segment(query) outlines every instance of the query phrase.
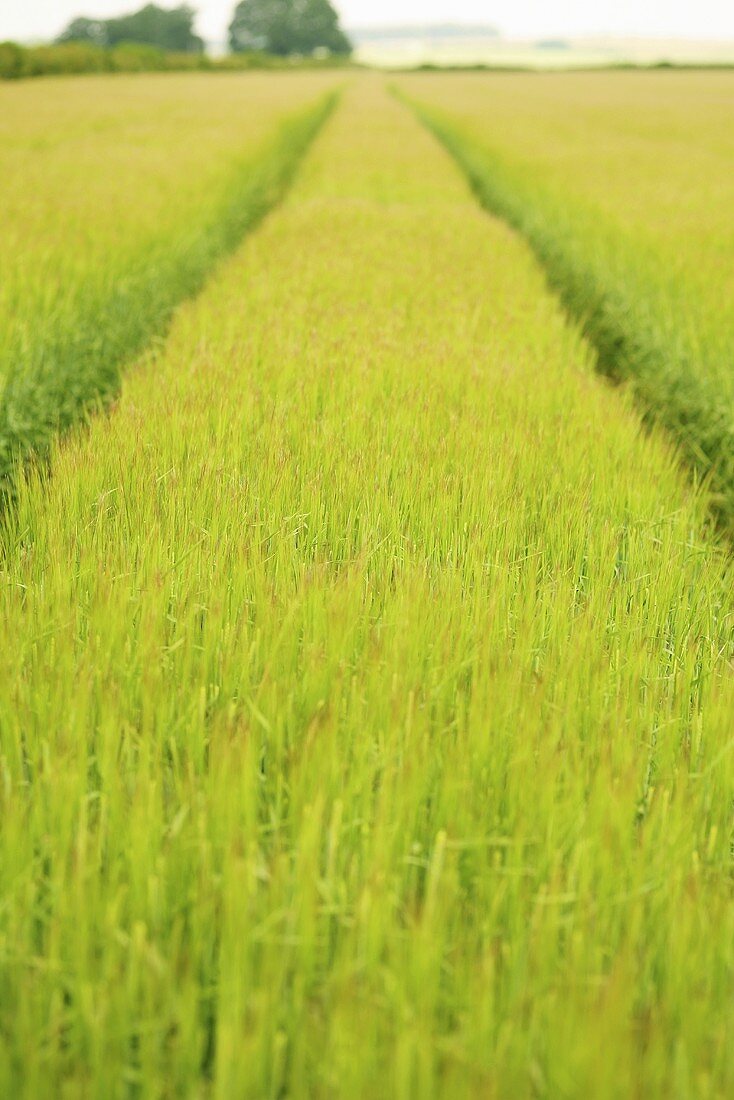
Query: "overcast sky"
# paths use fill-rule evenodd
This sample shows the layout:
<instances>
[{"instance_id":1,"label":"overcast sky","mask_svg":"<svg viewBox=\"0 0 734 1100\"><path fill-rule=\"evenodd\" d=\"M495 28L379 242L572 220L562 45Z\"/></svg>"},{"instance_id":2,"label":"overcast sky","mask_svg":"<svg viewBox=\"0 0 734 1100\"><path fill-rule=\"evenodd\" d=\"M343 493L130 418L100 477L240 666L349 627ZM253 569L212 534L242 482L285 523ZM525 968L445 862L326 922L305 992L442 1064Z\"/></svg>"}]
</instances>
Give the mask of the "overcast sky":
<instances>
[{"instance_id":1,"label":"overcast sky","mask_svg":"<svg viewBox=\"0 0 734 1100\"><path fill-rule=\"evenodd\" d=\"M591 33L635 34L660 36L734 39L734 0L337 0L336 5L346 26L442 21L491 23L510 36L581 35ZM54 37L74 15L107 16L141 7L144 0L0 0L0 41L7 38L22 40ZM207 40L223 40L235 0L188 0L199 11L198 30ZM176 6L175 0L162 0L162 6Z\"/></svg>"}]
</instances>

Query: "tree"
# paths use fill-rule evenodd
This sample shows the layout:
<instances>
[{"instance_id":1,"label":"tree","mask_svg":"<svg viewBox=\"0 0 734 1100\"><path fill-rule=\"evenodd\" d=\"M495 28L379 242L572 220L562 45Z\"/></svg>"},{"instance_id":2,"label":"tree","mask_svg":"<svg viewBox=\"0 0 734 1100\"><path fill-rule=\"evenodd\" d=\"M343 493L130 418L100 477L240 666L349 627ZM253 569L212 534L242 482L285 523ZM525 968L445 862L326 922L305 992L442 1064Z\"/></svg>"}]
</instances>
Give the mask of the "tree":
<instances>
[{"instance_id":1,"label":"tree","mask_svg":"<svg viewBox=\"0 0 734 1100\"><path fill-rule=\"evenodd\" d=\"M81 17L73 19L56 41L60 43L75 42L83 42L103 46L107 44L107 34L105 22L100 20Z\"/></svg>"},{"instance_id":2,"label":"tree","mask_svg":"<svg viewBox=\"0 0 734 1100\"><path fill-rule=\"evenodd\" d=\"M148 4L137 12L124 16L106 21L108 42L111 46L121 42L132 42L149 44L168 51L185 52L201 52L203 48L203 41L193 33L193 24L195 13L188 5L168 10L163 9L154 4Z\"/></svg>"},{"instance_id":3,"label":"tree","mask_svg":"<svg viewBox=\"0 0 734 1100\"><path fill-rule=\"evenodd\" d=\"M235 9L229 29L229 42L231 51L263 50L278 55L311 54L320 48L335 54L350 54L351 44L339 25L338 15L329 0L240 0Z\"/></svg>"},{"instance_id":4,"label":"tree","mask_svg":"<svg viewBox=\"0 0 734 1100\"><path fill-rule=\"evenodd\" d=\"M203 40L193 33L194 10L185 5L172 9L163 9L151 3L137 11L120 17L107 20L96 20L84 18L75 18L57 40L61 42L82 41L102 45L114 46L123 42L151 45L165 51L188 52L201 52L204 47Z\"/></svg>"},{"instance_id":5,"label":"tree","mask_svg":"<svg viewBox=\"0 0 734 1100\"><path fill-rule=\"evenodd\" d=\"M339 25L338 15L329 0L308 0L304 5L300 27L302 36L301 53L311 53L318 49L326 49L335 54L351 54L351 44Z\"/></svg>"}]
</instances>

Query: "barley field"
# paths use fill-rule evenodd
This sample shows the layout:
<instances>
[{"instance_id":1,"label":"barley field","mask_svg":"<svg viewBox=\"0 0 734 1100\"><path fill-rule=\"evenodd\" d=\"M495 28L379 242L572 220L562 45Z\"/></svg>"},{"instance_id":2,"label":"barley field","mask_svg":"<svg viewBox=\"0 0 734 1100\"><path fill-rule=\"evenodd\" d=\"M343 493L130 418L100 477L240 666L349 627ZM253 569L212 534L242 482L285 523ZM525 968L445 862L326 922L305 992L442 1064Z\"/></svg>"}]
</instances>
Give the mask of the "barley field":
<instances>
[{"instance_id":1,"label":"barley field","mask_svg":"<svg viewBox=\"0 0 734 1100\"><path fill-rule=\"evenodd\" d=\"M639 229L641 265L630 264L629 347L638 347L640 316L668 340L700 332L684 392L729 396L712 349L728 346L730 319L697 305L726 278L727 177L684 207L698 159L731 165L731 137L710 102L732 102L734 75L675 74L678 99L667 95L669 74L594 74L614 121L597 149L585 139L601 106L573 89L590 77L327 74L119 78L114 117L135 151L122 152L100 94L79 132L93 169L48 141L90 80L66 81L67 107L43 98L49 83L11 89L17 152L14 229L19 234L1 307L44 348L87 323L85 287L91 285L99 343L84 343L83 367L102 379L126 324L108 319L119 287L153 255L168 289L155 315L131 296L123 313L136 333L114 357L114 384L83 386L72 412L61 413L76 359L59 356L36 446L15 436L0 531L0 1096L37 1098L343 1098L729 1097L734 1089L734 816L734 580L724 494L671 421L682 358L652 384L658 361L620 353L614 372L591 297L573 308L558 266L624 253ZM77 249L75 221L55 213L52 179L65 197L101 220ZM695 123L688 161L654 175ZM8 377L38 369L9 340ZM533 120L541 81L558 81L543 108L558 122ZM624 177L598 161L640 146ZM60 326L35 333L29 320L44 301ZM230 221L240 213L218 247L190 245ZM182 144L190 126L201 126L201 156ZM174 277L193 253L198 267L190 285ZM79 261L68 303L56 282ZM28 194L21 181L30 171L50 189ZM119 176L102 154L107 142L121 157ZM627 269L608 265L616 287Z\"/></svg>"},{"instance_id":2,"label":"barley field","mask_svg":"<svg viewBox=\"0 0 734 1100\"><path fill-rule=\"evenodd\" d=\"M512 223L530 242L571 314L584 325L604 369L636 387L644 410L670 430L692 465L712 484L721 517L729 528L734 511L734 268L734 92L731 72L535 74L521 77L449 74L401 80L399 87L460 162L484 206Z\"/></svg>"},{"instance_id":3,"label":"barley field","mask_svg":"<svg viewBox=\"0 0 734 1100\"><path fill-rule=\"evenodd\" d=\"M57 431L72 424L92 401L111 396L118 387L120 368L163 330L177 302L196 291L215 260L234 246L244 232L276 200L333 92L335 79L312 73L284 75L277 81L253 73L245 80L224 74L193 80L185 76L93 77L78 81L62 79L0 86L0 231L5 246L0 257L0 497L7 494L13 468L23 453L44 450Z\"/></svg>"}]
</instances>

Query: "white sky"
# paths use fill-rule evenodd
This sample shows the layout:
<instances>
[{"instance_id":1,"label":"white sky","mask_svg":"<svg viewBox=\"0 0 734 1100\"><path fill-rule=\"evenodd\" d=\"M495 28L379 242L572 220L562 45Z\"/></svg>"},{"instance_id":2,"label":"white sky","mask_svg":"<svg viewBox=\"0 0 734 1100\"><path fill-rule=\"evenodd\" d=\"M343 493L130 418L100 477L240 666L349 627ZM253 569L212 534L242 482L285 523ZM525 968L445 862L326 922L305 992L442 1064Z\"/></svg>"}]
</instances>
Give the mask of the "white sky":
<instances>
[{"instance_id":1,"label":"white sky","mask_svg":"<svg viewBox=\"0 0 734 1100\"><path fill-rule=\"evenodd\" d=\"M594 33L734 40L734 0L488 0L335 0L345 26L443 21L490 23L509 36L580 35ZM107 16L139 8L144 0L0 0L0 41L7 38L21 40L52 38L74 15ZM223 41L235 0L189 0L198 13L197 30L208 40ZM162 6L176 6L177 0L162 0Z\"/></svg>"}]
</instances>

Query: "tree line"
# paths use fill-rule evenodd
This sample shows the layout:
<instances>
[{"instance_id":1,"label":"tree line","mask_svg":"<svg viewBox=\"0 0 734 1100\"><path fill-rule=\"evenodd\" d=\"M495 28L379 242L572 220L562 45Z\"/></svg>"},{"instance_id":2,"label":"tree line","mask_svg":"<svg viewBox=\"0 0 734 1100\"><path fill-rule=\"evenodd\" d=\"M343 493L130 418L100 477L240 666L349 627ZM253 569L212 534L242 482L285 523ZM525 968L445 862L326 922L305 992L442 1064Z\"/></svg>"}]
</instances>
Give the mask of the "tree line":
<instances>
[{"instance_id":1,"label":"tree line","mask_svg":"<svg viewBox=\"0 0 734 1100\"><path fill-rule=\"evenodd\" d=\"M339 24L338 15L329 0L240 0L234 10L229 29L229 48L234 53L262 52L285 57L297 55L306 56L320 53L342 55L351 53L351 44ZM110 19L74 18L58 38L57 44L82 43L99 47L115 47L123 43L136 43L178 53L203 53L205 43L194 31L195 10L186 5L167 10L150 2L136 12Z\"/></svg>"},{"instance_id":2,"label":"tree line","mask_svg":"<svg viewBox=\"0 0 734 1100\"><path fill-rule=\"evenodd\" d=\"M114 47L122 43L135 43L153 46L167 51L199 53L204 49L203 40L193 32L194 10L185 5L172 9L163 9L152 3L133 13L105 20L83 17L74 18L57 39L58 44L82 42L97 46Z\"/></svg>"}]
</instances>

